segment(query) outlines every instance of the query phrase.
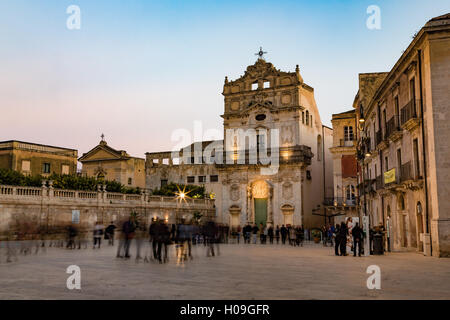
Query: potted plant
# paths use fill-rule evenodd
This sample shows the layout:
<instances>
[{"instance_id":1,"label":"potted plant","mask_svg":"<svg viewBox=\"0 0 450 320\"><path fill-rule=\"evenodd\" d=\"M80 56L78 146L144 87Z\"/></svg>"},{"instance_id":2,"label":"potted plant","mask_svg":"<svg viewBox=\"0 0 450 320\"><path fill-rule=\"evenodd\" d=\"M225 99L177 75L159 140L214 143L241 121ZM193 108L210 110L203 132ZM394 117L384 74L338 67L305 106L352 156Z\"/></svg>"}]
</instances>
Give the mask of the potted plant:
<instances>
[{"instance_id":1,"label":"potted plant","mask_svg":"<svg viewBox=\"0 0 450 320\"><path fill-rule=\"evenodd\" d=\"M319 243L320 242L321 234L320 230L318 229L314 229L311 231L311 235L315 243Z\"/></svg>"}]
</instances>

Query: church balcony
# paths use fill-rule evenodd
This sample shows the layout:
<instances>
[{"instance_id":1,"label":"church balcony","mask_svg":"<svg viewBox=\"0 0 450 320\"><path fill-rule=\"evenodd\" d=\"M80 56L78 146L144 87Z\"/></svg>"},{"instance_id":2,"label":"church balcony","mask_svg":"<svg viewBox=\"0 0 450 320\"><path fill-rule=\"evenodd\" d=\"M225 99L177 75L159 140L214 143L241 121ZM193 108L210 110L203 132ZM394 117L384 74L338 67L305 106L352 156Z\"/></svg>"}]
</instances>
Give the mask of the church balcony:
<instances>
[{"instance_id":1,"label":"church balcony","mask_svg":"<svg viewBox=\"0 0 450 320\"><path fill-rule=\"evenodd\" d=\"M306 166L311 164L311 161L313 154L310 147L304 145L300 146L287 147L282 147L277 150L279 152L272 153L271 148L267 149L267 152L263 151L262 154L267 156L261 157L258 149L251 149L223 152L223 161L217 160L215 165L221 168L235 165L239 166L244 165L263 165L284 164L301 164Z\"/></svg>"}]
</instances>

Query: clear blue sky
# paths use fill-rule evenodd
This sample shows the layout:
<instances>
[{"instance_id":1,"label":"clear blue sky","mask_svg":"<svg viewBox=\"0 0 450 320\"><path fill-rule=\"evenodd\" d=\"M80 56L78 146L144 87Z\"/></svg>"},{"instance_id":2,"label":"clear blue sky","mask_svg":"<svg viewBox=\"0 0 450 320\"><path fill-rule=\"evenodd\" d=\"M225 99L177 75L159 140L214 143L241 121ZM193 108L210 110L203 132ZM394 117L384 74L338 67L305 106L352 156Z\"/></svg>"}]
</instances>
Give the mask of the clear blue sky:
<instances>
[{"instance_id":1,"label":"clear blue sky","mask_svg":"<svg viewBox=\"0 0 450 320\"><path fill-rule=\"evenodd\" d=\"M331 114L350 109L357 90L357 73L388 71L411 41L411 36L423 26L430 18L450 12L450 0L419 1L415 0L360 1L160 1L129 0L125 1L63 0L0 0L0 140L16 139L79 149L80 156L98 143L102 131L111 147L127 150L130 154L143 157L146 151L172 150L171 133L181 127L192 131L194 120L201 120L204 129L222 129L223 98L221 94L225 75L233 80L243 74L247 66L256 60L254 54L262 46L268 52L266 59L282 70L293 71L298 63L305 82L315 88L315 95L323 123L330 126ZM81 8L81 30L66 29L66 8L73 3ZM368 5L378 5L381 10L381 30L366 29L367 9Z\"/></svg>"}]
</instances>

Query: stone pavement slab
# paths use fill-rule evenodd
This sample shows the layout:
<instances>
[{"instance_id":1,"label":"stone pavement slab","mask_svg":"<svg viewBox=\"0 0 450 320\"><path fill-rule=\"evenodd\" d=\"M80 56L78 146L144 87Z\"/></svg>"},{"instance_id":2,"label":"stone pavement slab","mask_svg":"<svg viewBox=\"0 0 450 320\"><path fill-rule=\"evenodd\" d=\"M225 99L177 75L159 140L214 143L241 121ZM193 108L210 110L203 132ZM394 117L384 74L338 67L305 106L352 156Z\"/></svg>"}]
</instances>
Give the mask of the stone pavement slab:
<instances>
[{"instance_id":1,"label":"stone pavement slab","mask_svg":"<svg viewBox=\"0 0 450 320\"><path fill-rule=\"evenodd\" d=\"M206 249L203 245L193 246L193 260L177 265L174 246L170 246L170 260L167 264L135 262L134 256L129 260L115 258L116 248L69 250L50 247L45 254L18 256L18 262L5 263L4 251L0 252L0 299L192 299L196 300L211 299L416 299L450 299L450 259L427 257L414 253L390 253L384 256L356 257L336 257L332 249L313 244L307 244L303 247L296 247L277 245L262 245L229 244L220 246L220 256L206 257ZM66 286L68 275L65 269L70 265L78 265L81 269L81 290L69 290ZM381 290L369 290L365 284L370 275L365 272L369 265L378 265L381 270ZM147 242L145 250L149 254L149 247ZM135 247L131 251L135 255Z\"/></svg>"}]
</instances>

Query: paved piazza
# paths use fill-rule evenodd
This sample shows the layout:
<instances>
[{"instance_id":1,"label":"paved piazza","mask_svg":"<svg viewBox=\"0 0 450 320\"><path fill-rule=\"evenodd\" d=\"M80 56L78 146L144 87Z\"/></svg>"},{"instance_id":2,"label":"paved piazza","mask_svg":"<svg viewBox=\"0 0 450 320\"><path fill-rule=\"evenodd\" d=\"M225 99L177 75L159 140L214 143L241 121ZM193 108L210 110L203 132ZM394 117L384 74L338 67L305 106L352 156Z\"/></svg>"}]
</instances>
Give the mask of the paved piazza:
<instances>
[{"instance_id":1,"label":"paved piazza","mask_svg":"<svg viewBox=\"0 0 450 320\"><path fill-rule=\"evenodd\" d=\"M207 258L204 246L193 246L194 259L182 265L177 265L173 245L170 252L169 264L145 263L136 263L134 259L126 260L115 258L115 248L105 247L100 250L86 249L72 251L63 249L51 248L44 254L19 256L19 261L6 264L4 251L1 255L0 272L0 299L450 299L450 260L426 257L413 253L392 253L385 256L357 257L335 257L331 249L314 244L307 244L302 248L278 245L243 245L229 244L220 246L220 256ZM68 265L78 265L81 269L81 290L67 290L66 285ZM381 268L381 290L367 290L367 266L376 264ZM136 250L132 247L133 257Z\"/></svg>"}]
</instances>

